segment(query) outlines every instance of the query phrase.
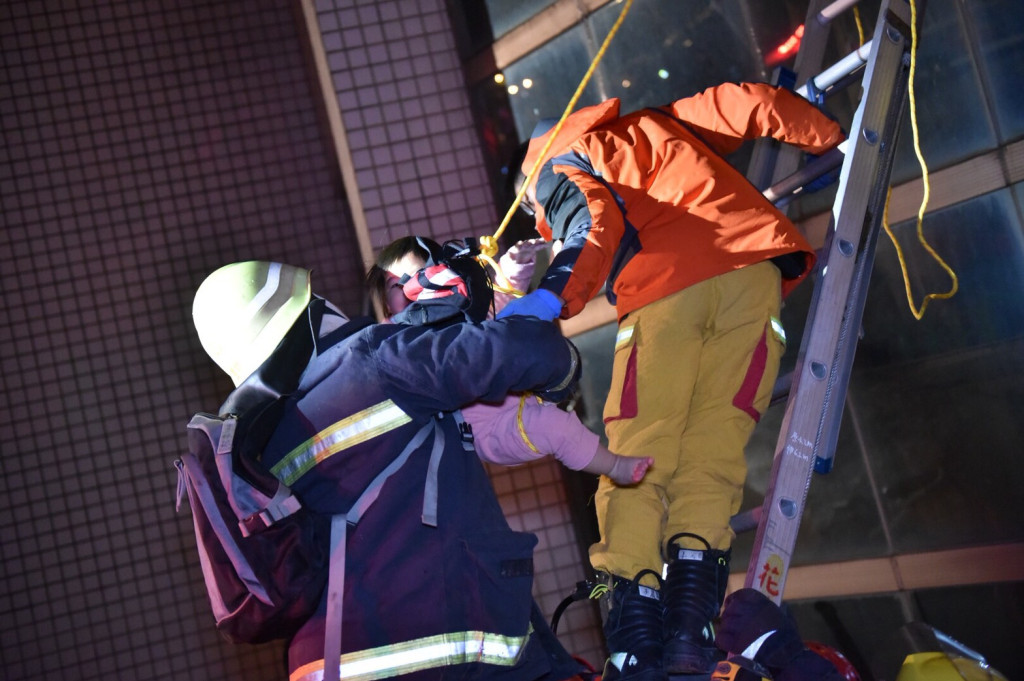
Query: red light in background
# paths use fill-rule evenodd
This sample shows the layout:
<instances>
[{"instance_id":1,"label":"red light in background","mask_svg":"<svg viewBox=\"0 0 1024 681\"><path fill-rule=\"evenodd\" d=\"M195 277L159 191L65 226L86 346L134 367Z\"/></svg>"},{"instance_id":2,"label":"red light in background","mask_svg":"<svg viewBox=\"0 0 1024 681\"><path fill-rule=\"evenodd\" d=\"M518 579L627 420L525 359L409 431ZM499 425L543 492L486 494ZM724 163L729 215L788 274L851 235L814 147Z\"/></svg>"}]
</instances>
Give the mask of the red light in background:
<instances>
[{"instance_id":1,"label":"red light in background","mask_svg":"<svg viewBox=\"0 0 1024 681\"><path fill-rule=\"evenodd\" d=\"M777 47L766 55L764 61L767 66L775 66L785 61L793 56L798 52L804 32L804 25L800 24L788 38Z\"/></svg>"}]
</instances>

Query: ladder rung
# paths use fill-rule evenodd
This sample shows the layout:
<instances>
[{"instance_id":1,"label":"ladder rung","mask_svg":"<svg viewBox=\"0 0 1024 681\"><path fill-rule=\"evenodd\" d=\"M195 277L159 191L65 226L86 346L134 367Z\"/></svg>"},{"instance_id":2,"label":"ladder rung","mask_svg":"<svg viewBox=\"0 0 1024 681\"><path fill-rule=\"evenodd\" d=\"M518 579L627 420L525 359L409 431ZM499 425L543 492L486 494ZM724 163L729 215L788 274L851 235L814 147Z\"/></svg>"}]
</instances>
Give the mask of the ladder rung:
<instances>
[{"instance_id":1,"label":"ladder rung","mask_svg":"<svg viewBox=\"0 0 1024 681\"><path fill-rule=\"evenodd\" d=\"M859 2L859 0L838 0L822 9L817 16L818 23L822 25L826 25L843 12Z\"/></svg>"},{"instance_id":2,"label":"ladder rung","mask_svg":"<svg viewBox=\"0 0 1024 681\"><path fill-rule=\"evenodd\" d=\"M791 371L779 375L774 385L769 407L787 400L792 386L793 376L793 372Z\"/></svg>"},{"instance_id":3,"label":"ladder rung","mask_svg":"<svg viewBox=\"0 0 1024 681\"><path fill-rule=\"evenodd\" d=\"M873 41L868 41L833 65L812 78L802 86L796 89L796 94L810 100L812 95L811 87L818 91L823 91L827 89L866 64L871 55Z\"/></svg>"},{"instance_id":4,"label":"ladder rung","mask_svg":"<svg viewBox=\"0 0 1024 681\"><path fill-rule=\"evenodd\" d=\"M790 200L809 183L842 165L844 158L843 148L837 147L826 152L806 165L800 170L765 190L762 195L779 208Z\"/></svg>"},{"instance_id":5,"label":"ladder rung","mask_svg":"<svg viewBox=\"0 0 1024 681\"><path fill-rule=\"evenodd\" d=\"M730 520L730 528L737 534L739 534L756 529L760 521L763 510L761 506L757 506L746 511L734 515Z\"/></svg>"}]
</instances>

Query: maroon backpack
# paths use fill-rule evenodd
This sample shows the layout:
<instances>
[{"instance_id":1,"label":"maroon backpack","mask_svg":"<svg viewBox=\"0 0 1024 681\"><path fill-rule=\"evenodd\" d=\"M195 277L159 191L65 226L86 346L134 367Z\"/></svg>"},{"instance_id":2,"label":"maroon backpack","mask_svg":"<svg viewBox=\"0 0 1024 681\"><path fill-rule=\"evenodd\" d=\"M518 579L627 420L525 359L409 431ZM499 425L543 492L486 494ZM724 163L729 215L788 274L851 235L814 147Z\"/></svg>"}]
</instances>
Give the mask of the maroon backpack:
<instances>
[{"instance_id":1,"label":"maroon backpack","mask_svg":"<svg viewBox=\"0 0 1024 681\"><path fill-rule=\"evenodd\" d=\"M234 643L258 643L292 636L315 612L326 588L328 592L325 634L325 659L339 659L341 652L342 603L347 527L356 524L376 499L388 478L403 466L410 456L432 434L436 437L433 457L439 456L445 441L437 419L430 419L381 473L365 488L348 512L332 516L305 510L290 490L264 467L258 457L277 424L284 397L245 410L241 417L197 413L187 426L189 451L174 463L178 469L178 509L185 492L189 496L201 566L217 629ZM436 525L436 479L428 475L423 523ZM326 665L324 681L334 681L340 676L337 665Z\"/></svg>"},{"instance_id":2,"label":"maroon backpack","mask_svg":"<svg viewBox=\"0 0 1024 681\"><path fill-rule=\"evenodd\" d=\"M260 427L260 420L276 422L273 405L251 410L241 417L196 414L187 427L189 452L174 463L179 468L178 509L184 492L188 494L201 566L217 629L234 643L258 643L292 636L316 609L328 579L331 517L306 511L289 489L260 464L256 455L272 429Z\"/></svg>"}]
</instances>

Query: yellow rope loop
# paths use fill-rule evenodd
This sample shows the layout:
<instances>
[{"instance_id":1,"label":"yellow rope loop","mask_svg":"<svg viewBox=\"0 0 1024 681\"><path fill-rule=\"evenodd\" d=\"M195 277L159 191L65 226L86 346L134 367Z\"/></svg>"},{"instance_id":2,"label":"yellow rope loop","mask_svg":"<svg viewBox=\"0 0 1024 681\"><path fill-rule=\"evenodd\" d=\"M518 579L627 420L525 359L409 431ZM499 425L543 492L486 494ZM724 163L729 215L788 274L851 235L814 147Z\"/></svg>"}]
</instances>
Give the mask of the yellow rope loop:
<instances>
[{"instance_id":1,"label":"yellow rope loop","mask_svg":"<svg viewBox=\"0 0 1024 681\"><path fill-rule=\"evenodd\" d=\"M865 42L865 34L859 10L859 7L855 6L853 9L855 22L858 34L859 40L859 45L863 46Z\"/></svg>"},{"instance_id":2,"label":"yellow rope loop","mask_svg":"<svg viewBox=\"0 0 1024 681\"><path fill-rule=\"evenodd\" d=\"M518 430L520 436L529 449L536 453L541 453L539 450L530 439L526 431L524 422L522 416L525 403L529 396L529 394L524 394L520 396L517 412L517 421L516 423Z\"/></svg>"},{"instance_id":3,"label":"yellow rope loop","mask_svg":"<svg viewBox=\"0 0 1024 681\"><path fill-rule=\"evenodd\" d=\"M499 263L494 259L498 252L498 240L493 236L481 236L479 239L480 253L476 258L478 262L491 268L494 273L494 282L492 282L492 289L497 292L507 293L517 297L522 297L525 293L516 289L505 275Z\"/></svg>"},{"instance_id":4,"label":"yellow rope loop","mask_svg":"<svg viewBox=\"0 0 1024 681\"><path fill-rule=\"evenodd\" d=\"M916 112L916 103L914 83L916 70L916 61L918 40L916 2L910 0L912 36L908 94L909 98L914 150L922 171L923 195L918 211L916 224L918 240L926 250L951 278L951 289L944 293L930 293L924 296L920 310L914 304L908 272L902 249L898 243L889 225L888 217L889 203L891 196L891 187L887 195L883 218L883 227L896 249L903 277L909 307L916 320L921 320L930 301L934 299L948 299L954 296L958 290L958 278L955 272L938 254L926 240L923 233L923 219L930 197L930 185L928 169L920 147L919 134Z\"/></svg>"},{"instance_id":5,"label":"yellow rope loop","mask_svg":"<svg viewBox=\"0 0 1024 681\"><path fill-rule=\"evenodd\" d=\"M517 297L522 297L525 293L515 288L510 281L504 274L499 264L491 256L481 253L477 258L478 262L481 262L488 266L494 271L494 282L492 282L492 289L497 292L507 293Z\"/></svg>"}]
</instances>

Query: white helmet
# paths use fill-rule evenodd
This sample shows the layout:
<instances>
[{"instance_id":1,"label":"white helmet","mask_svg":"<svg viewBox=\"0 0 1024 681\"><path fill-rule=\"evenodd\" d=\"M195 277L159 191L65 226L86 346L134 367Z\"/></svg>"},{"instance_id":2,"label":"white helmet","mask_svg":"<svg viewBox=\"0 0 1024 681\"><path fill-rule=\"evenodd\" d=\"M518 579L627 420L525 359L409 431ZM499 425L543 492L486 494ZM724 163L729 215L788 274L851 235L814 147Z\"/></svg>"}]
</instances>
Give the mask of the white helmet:
<instances>
[{"instance_id":1,"label":"white helmet","mask_svg":"<svg viewBox=\"0 0 1024 681\"><path fill-rule=\"evenodd\" d=\"M209 275L197 290L193 305L193 320L203 348L218 365L228 373L236 387L251 375L272 353L311 301L310 271L298 267L265 261L248 261L224 266Z\"/></svg>"}]
</instances>

